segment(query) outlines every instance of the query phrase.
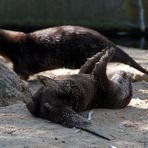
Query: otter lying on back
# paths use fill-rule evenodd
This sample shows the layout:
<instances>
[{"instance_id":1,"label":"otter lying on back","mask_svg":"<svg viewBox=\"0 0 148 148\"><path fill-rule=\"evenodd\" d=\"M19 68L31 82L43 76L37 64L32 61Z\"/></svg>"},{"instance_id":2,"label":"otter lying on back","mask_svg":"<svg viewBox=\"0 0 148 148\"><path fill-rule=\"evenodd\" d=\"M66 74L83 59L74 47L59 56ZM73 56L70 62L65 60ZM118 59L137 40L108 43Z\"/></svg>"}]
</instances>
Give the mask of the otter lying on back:
<instances>
[{"instance_id":1,"label":"otter lying on back","mask_svg":"<svg viewBox=\"0 0 148 148\"><path fill-rule=\"evenodd\" d=\"M112 58L111 61L121 62L129 65L139 70L140 71L148 74L148 72L138 64L130 57L126 53L116 46L109 40L105 37L99 33L91 29L86 28L77 26L62 26L58 27L55 27L41 30L30 33L17 32L0 29L0 54L7 58L11 60L14 66L14 71L24 79L28 79L29 76L42 71L65 67L66 68L79 68L83 65L87 58L91 57L91 56L105 48L113 46L115 49L115 53Z\"/></svg>"},{"instance_id":2,"label":"otter lying on back","mask_svg":"<svg viewBox=\"0 0 148 148\"><path fill-rule=\"evenodd\" d=\"M26 103L28 110L34 115L38 117L44 118L51 121L65 125L69 127L75 127L82 128L88 124L87 120L79 115L77 114L80 112L88 109L99 108L106 108L117 109L122 108L128 105L131 100L132 96L132 88L131 83L125 72L120 72L116 74L109 80L106 74L106 67L109 60L113 55L115 51L113 48L98 53L87 61L81 68L79 74L73 75L67 75L59 77L55 79L50 79L46 77L40 77L41 81L46 85L40 89L32 98L32 101Z\"/></svg>"}]
</instances>

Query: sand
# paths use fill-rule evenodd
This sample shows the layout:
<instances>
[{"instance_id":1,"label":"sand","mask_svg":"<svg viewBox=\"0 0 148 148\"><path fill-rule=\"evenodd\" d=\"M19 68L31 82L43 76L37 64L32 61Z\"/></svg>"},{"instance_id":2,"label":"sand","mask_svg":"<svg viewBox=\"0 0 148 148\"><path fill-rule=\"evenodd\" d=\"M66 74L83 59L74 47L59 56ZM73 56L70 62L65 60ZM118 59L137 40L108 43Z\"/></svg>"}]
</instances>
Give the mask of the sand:
<instances>
[{"instance_id":1,"label":"sand","mask_svg":"<svg viewBox=\"0 0 148 148\"><path fill-rule=\"evenodd\" d=\"M109 141L99 138L84 131L73 128L72 129L64 127L60 125L38 118L33 117L28 111L24 103L20 101L15 103L12 105L4 107L0 107L0 148L64 148L148 148L148 81L147 76L128 66L118 63L114 63L116 64L110 65L109 69L117 70L122 69L134 75L135 81L132 85L133 85L133 98L128 107L121 109L116 110L106 109L94 109L92 114L91 125L94 130L99 133L111 138L113 140ZM148 51L141 50L137 50L129 49L124 48L129 54L143 66L148 69ZM77 70L69 70L61 69L48 72L41 73L50 76L56 74L58 75L67 73L69 74L73 73L77 73ZM10 66L10 62L5 64ZM82 114L88 114L86 112Z\"/></svg>"}]
</instances>

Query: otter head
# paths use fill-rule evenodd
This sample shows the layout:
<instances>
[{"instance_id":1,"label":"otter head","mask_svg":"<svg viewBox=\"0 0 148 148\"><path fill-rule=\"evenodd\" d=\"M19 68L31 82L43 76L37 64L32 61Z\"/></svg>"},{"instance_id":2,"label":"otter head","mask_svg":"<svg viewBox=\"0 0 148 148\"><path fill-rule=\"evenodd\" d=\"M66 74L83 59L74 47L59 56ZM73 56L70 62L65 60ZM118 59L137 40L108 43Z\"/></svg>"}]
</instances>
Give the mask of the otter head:
<instances>
[{"instance_id":1,"label":"otter head","mask_svg":"<svg viewBox=\"0 0 148 148\"><path fill-rule=\"evenodd\" d=\"M0 54L1 54L6 57L11 53L12 55L14 48L15 50L18 44L26 39L26 34L22 32L10 31L11 30L0 29Z\"/></svg>"},{"instance_id":2,"label":"otter head","mask_svg":"<svg viewBox=\"0 0 148 148\"><path fill-rule=\"evenodd\" d=\"M123 84L125 82L130 82L130 78L129 77L126 73L127 72L121 71L120 71L116 73L112 78L113 81L119 83L119 84Z\"/></svg>"},{"instance_id":3,"label":"otter head","mask_svg":"<svg viewBox=\"0 0 148 148\"><path fill-rule=\"evenodd\" d=\"M0 44L3 40L5 42L3 43L14 42L12 43L18 42L24 40L26 36L25 33L16 31L12 31L3 29L0 29Z\"/></svg>"},{"instance_id":4,"label":"otter head","mask_svg":"<svg viewBox=\"0 0 148 148\"><path fill-rule=\"evenodd\" d=\"M132 96L132 89L131 80L128 76L124 71L120 71L118 72L113 76L111 80L112 80L113 84L112 88L114 92L116 103L114 103L118 106L115 108L121 108L127 106L131 100Z\"/></svg>"}]
</instances>

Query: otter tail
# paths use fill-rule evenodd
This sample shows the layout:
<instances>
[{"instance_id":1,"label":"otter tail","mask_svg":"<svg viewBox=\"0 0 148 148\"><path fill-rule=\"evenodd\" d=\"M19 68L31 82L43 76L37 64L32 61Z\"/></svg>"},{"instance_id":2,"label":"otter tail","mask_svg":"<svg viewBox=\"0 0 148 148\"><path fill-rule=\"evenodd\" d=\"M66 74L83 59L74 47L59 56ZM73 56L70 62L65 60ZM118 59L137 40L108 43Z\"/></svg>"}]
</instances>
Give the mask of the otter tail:
<instances>
[{"instance_id":1,"label":"otter tail","mask_svg":"<svg viewBox=\"0 0 148 148\"><path fill-rule=\"evenodd\" d=\"M102 138L106 140L111 140L111 139L102 135L98 133L94 130L90 128L89 129L90 121L84 118L78 114L73 110L72 109L72 108L67 106L67 107L62 108L62 111L58 114L62 113L60 117L63 119L60 120L58 119L57 123L61 123L66 126L69 127L75 127L82 130L87 132L98 137Z\"/></svg>"},{"instance_id":2,"label":"otter tail","mask_svg":"<svg viewBox=\"0 0 148 148\"><path fill-rule=\"evenodd\" d=\"M146 74L148 74L148 71L142 67L135 61L126 53L119 48L115 46L113 46L115 49L115 53L111 60L111 61L116 62L120 62L128 65Z\"/></svg>"}]
</instances>

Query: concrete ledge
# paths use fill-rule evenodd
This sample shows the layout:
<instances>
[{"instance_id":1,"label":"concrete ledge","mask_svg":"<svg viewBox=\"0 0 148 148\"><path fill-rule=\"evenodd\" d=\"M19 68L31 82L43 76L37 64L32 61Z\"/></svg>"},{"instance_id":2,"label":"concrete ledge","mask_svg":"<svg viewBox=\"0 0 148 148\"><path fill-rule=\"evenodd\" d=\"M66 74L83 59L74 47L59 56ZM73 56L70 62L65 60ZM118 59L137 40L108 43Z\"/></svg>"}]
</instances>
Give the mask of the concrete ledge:
<instances>
[{"instance_id":1,"label":"concrete ledge","mask_svg":"<svg viewBox=\"0 0 148 148\"><path fill-rule=\"evenodd\" d=\"M36 27L60 25L67 24L80 25L99 29L100 30L114 30L129 31L135 29L140 30L140 25L142 20L140 19L141 7L138 1L130 0L113 0L110 2L107 0L92 0L94 1L86 0L63 0L65 1L57 0L43 0L45 1L37 0L20 0L22 1L14 0L0 0L0 26L30 27ZM148 4L147 0L139 0L142 4L144 12L144 22L147 27L148 20Z\"/></svg>"}]
</instances>

